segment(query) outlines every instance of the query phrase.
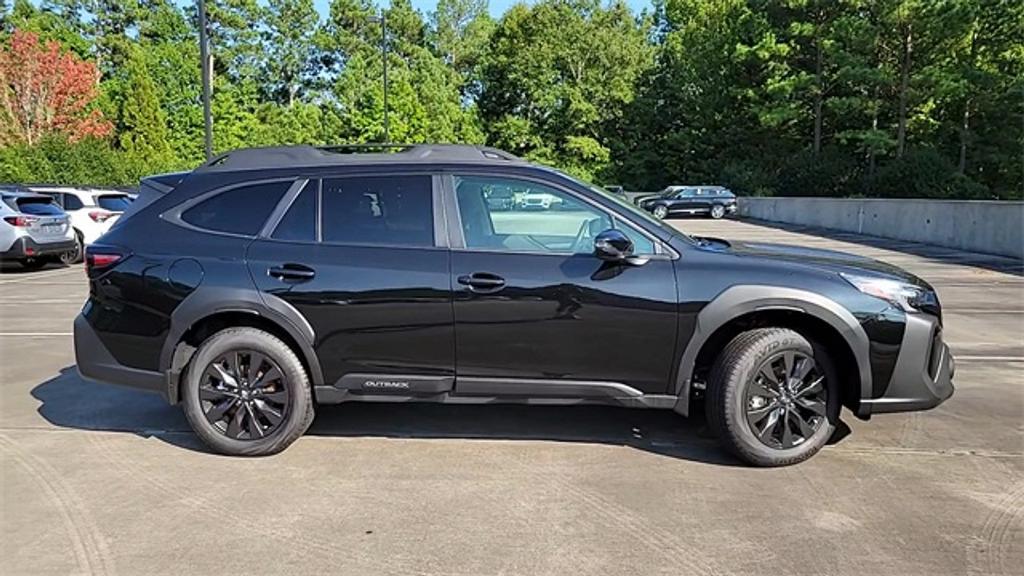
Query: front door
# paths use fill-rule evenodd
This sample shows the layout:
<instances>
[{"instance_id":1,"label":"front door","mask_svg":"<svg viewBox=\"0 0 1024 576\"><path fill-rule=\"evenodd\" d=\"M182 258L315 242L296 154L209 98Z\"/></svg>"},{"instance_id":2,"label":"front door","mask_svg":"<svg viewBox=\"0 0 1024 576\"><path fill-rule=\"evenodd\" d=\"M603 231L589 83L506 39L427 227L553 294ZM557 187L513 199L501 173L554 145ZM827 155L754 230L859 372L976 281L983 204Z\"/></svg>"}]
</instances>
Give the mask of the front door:
<instances>
[{"instance_id":1,"label":"front door","mask_svg":"<svg viewBox=\"0 0 1024 576\"><path fill-rule=\"evenodd\" d=\"M664 254L655 255L655 240L569 190L532 180L497 176L455 175L448 181L449 229L453 232L452 271L456 341L456 392L535 395L587 395L587 390L630 390L663 395L667 390L676 344L676 284L673 261ZM644 265L609 264L594 256L594 236L613 226L624 231L634 240L637 253L653 255ZM548 207L534 207L518 201L513 210L500 210L487 201L491 189L511 189L516 198L550 196Z\"/></svg>"},{"instance_id":2,"label":"front door","mask_svg":"<svg viewBox=\"0 0 1024 576\"><path fill-rule=\"evenodd\" d=\"M266 238L255 241L246 252L252 277L267 297L281 298L305 316L315 332L315 346L326 384L357 394L431 394L450 390L454 377L454 344L448 248L436 240L432 176L423 174L348 176L310 180Z\"/></svg>"}]
</instances>

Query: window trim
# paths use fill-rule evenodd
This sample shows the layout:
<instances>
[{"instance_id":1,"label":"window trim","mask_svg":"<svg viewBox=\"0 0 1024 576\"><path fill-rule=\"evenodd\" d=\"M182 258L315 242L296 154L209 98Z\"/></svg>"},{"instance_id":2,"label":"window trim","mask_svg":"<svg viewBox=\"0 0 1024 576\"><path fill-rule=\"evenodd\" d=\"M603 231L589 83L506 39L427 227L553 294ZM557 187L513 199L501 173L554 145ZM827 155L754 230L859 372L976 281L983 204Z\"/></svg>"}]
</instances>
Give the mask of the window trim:
<instances>
[{"instance_id":1,"label":"window trim","mask_svg":"<svg viewBox=\"0 0 1024 576\"><path fill-rule=\"evenodd\" d=\"M243 187L283 182L291 182L290 186L284 193L268 216L268 220L274 215L281 203L304 179L296 177L247 180L216 188L185 201L160 214L160 218L171 223L193 231L233 238L250 239L259 238L263 228L255 234L244 234L210 229L197 226L185 221L182 217L183 213L202 202L224 193Z\"/></svg>"},{"instance_id":2,"label":"window trim","mask_svg":"<svg viewBox=\"0 0 1024 576\"><path fill-rule=\"evenodd\" d=\"M679 258L678 254L661 240L655 237L632 220L608 208L588 197L559 183L531 175L493 171L483 171L476 169L461 170L455 169L443 173L445 202L446 213L453 215L448 224L451 250L463 252L502 254L540 255L564 257L581 255L573 252L529 251L483 248L471 248L466 246L460 213L458 207L454 181L456 177L478 177L525 181L540 184L568 195L577 200L586 204L609 217L612 222L619 220L628 224L651 242L656 253L644 256L658 260L675 260Z\"/></svg>"}]
</instances>

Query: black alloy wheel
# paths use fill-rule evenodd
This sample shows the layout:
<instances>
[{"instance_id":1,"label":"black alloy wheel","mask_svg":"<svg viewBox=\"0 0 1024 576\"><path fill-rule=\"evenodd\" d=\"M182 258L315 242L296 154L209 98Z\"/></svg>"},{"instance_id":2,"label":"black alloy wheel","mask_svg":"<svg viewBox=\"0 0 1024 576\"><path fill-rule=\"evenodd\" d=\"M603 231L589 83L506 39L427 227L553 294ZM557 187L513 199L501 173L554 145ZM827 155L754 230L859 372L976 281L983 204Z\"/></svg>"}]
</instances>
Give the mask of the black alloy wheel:
<instances>
[{"instance_id":1,"label":"black alloy wheel","mask_svg":"<svg viewBox=\"0 0 1024 576\"><path fill-rule=\"evenodd\" d=\"M281 369L270 357L254 350L243 349L229 351L220 355L204 369L199 388L199 397L203 413L210 424L228 438L239 440L257 440L274 434L287 417L290 404L290 390Z\"/></svg>"},{"instance_id":2,"label":"black alloy wheel","mask_svg":"<svg viewBox=\"0 0 1024 576\"><path fill-rule=\"evenodd\" d=\"M744 403L747 422L755 436L767 446L777 449L789 449L800 445L815 435L827 418L827 389L825 385L825 375L819 370L814 358L794 350L787 350L769 357L759 367L746 391Z\"/></svg>"}]
</instances>

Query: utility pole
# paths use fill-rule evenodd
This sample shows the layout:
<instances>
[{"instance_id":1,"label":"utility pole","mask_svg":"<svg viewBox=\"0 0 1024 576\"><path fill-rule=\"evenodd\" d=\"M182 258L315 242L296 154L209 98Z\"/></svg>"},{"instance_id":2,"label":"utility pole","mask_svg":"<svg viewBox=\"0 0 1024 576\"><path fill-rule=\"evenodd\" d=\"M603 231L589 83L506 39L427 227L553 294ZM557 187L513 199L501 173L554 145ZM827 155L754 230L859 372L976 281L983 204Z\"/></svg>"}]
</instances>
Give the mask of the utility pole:
<instances>
[{"instance_id":1,"label":"utility pole","mask_svg":"<svg viewBox=\"0 0 1024 576\"><path fill-rule=\"evenodd\" d=\"M206 9L204 0L198 0L200 56L201 62L202 94L204 125L205 155L208 162L212 157L212 123L211 100L211 60L209 52Z\"/></svg>"},{"instance_id":2,"label":"utility pole","mask_svg":"<svg viewBox=\"0 0 1024 576\"><path fill-rule=\"evenodd\" d=\"M383 113L384 133L384 143L390 143L389 131L388 87L388 78L387 74L388 58L388 49L386 19L386 14L382 11L380 16L372 16L368 19L372 23L381 23L381 45L383 64L383 103L384 109Z\"/></svg>"}]
</instances>

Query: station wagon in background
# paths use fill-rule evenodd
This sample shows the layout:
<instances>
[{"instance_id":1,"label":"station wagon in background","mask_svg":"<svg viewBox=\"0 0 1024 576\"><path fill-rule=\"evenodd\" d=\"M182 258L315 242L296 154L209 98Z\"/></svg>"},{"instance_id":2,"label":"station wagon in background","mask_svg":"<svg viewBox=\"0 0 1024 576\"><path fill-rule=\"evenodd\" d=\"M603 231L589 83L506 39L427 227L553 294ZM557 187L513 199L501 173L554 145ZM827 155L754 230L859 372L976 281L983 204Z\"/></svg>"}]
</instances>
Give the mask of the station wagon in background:
<instances>
[{"instance_id":1,"label":"station wagon in background","mask_svg":"<svg viewBox=\"0 0 1024 576\"><path fill-rule=\"evenodd\" d=\"M602 404L706 414L712 431L741 460L761 467L793 464L814 455L831 437L844 407L859 417L935 407L952 394L953 359L943 339L941 306L931 285L900 268L841 252L689 236L611 193L493 148L444 145L387 146L374 151L298 146L234 151L188 173L143 180L140 196L86 257L90 297L73 325L77 365L83 377L150 390L182 408L194 431L212 450L235 455L265 455L281 451L308 430L317 404L357 401L390 402ZM488 201L487 192L506 187L527 198L549 196L549 210L509 211Z\"/></svg>"},{"instance_id":2,"label":"station wagon in background","mask_svg":"<svg viewBox=\"0 0 1024 576\"><path fill-rule=\"evenodd\" d=\"M661 219L685 215L706 215L717 220L735 212L737 208L736 196L727 188L720 186L670 186L656 194L638 197L634 200L638 206Z\"/></svg>"}]
</instances>

